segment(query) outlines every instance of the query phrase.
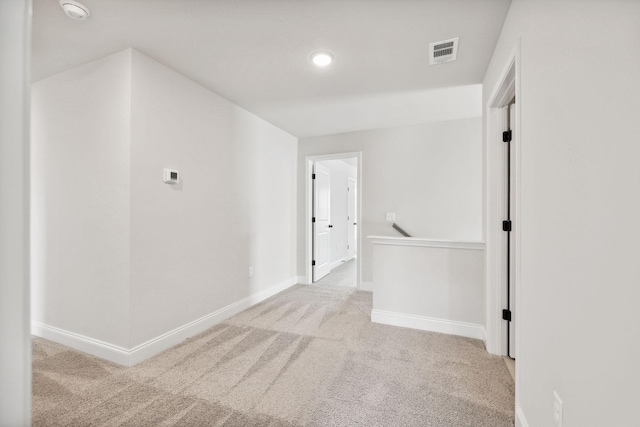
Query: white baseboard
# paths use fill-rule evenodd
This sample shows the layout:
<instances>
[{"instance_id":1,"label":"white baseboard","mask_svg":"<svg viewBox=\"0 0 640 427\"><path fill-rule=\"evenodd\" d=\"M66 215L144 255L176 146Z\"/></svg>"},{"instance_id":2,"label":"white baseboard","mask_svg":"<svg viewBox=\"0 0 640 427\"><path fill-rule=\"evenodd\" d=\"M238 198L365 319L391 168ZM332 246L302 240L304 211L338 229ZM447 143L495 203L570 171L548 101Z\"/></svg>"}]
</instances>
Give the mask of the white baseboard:
<instances>
[{"instance_id":1,"label":"white baseboard","mask_svg":"<svg viewBox=\"0 0 640 427\"><path fill-rule=\"evenodd\" d=\"M133 366L158 354L176 345L189 338L198 334L256 304L298 283L298 277L294 277L279 284L238 301L146 342L130 349L126 349L115 345L37 322L32 322L31 332L35 335L124 366Z\"/></svg>"},{"instance_id":2,"label":"white baseboard","mask_svg":"<svg viewBox=\"0 0 640 427\"><path fill-rule=\"evenodd\" d=\"M373 292L373 283L371 282L361 282L359 288L357 288L361 291Z\"/></svg>"},{"instance_id":3,"label":"white baseboard","mask_svg":"<svg viewBox=\"0 0 640 427\"><path fill-rule=\"evenodd\" d=\"M129 366L130 351L125 348L65 330L38 322L31 322L31 333L34 335L101 358L125 366Z\"/></svg>"},{"instance_id":4,"label":"white baseboard","mask_svg":"<svg viewBox=\"0 0 640 427\"><path fill-rule=\"evenodd\" d=\"M529 424L528 424L520 406L516 406L516 413L515 426L518 427L529 427Z\"/></svg>"},{"instance_id":5,"label":"white baseboard","mask_svg":"<svg viewBox=\"0 0 640 427\"><path fill-rule=\"evenodd\" d=\"M371 312L371 321L377 323L435 332L448 334L484 340L485 338L485 331L482 325L450 320L426 317L373 309Z\"/></svg>"},{"instance_id":6,"label":"white baseboard","mask_svg":"<svg viewBox=\"0 0 640 427\"><path fill-rule=\"evenodd\" d=\"M186 339L196 335L256 304L278 293L283 291L296 284L296 277L295 277L229 305L189 323L146 342L135 347L130 350L130 366L133 366L180 343Z\"/></svg>"},{"instance_id":7,"label":"white baseboard","mask_svg":"<svg viewBox=\"0 0 640 427\"><path fill-rule=\"evenodd\" d=\"M297 284L309 284L307 281L306 276L302 275L301 276L297 276Z\"/></svg>"}]
</instances>

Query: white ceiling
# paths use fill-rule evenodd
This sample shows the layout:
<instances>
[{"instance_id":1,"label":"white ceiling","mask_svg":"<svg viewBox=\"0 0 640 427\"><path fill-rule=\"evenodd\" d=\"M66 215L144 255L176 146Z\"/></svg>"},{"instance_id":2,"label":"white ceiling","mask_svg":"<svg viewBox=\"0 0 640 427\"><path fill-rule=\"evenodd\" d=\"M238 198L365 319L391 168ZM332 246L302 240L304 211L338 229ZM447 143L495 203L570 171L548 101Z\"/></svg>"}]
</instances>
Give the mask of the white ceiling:
<instances>
[{"instance_id":1,"label":"white ceiling","mask_svg":"<svg viewBox=\"0 0 640 427\"><path fill-rule=\"evenodd\" d=\"M57 0L33 0L33 50L32 73L34 81L128 48L133 47L257 115L298 137L303 137L475 116L481 113L481 84L511 0L81 0L91 11L91 17L85 21L73 21L65 16ZM460 37L457 61L430 67L428 43ZM335 63L324 69L314 67L308 58L315 50L329 50L335 54Z\"/></svg>"}]
</instances>

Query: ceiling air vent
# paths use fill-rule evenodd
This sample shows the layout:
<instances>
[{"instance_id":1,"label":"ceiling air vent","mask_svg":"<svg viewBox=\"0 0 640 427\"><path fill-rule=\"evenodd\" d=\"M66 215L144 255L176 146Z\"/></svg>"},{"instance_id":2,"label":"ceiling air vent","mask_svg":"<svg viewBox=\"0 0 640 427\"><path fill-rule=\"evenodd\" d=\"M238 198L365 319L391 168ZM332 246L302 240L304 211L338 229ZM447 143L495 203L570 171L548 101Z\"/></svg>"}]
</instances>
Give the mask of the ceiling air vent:
<instances>
[{"instance_id":1,"label":"ceiling air vent","mask_svg":"<svg viewBox=\"0 0 640 427\"><path fill-rule=\"evenodd\" d=\"M452 61L456 60L458 43L458 38L455 38L447 40L433 43L429 44L430 60L430 65L434 65Z\"/></svg>"}]
</instances>

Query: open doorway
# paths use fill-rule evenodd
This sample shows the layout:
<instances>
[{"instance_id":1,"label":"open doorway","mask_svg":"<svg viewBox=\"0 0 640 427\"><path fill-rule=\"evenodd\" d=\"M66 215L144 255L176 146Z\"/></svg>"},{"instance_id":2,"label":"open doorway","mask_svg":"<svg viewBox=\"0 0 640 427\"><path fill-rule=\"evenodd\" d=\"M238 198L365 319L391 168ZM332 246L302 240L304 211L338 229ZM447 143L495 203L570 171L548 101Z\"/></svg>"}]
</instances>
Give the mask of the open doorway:
<instances>
[{"instance_id":1,"label":"open doorway","mask_svg":"<svg viewBox=\"0 0 640 427\"><path fill-rule=\"evenodd\" d=\"M306 228L307 232L306 247L306 283L320 285L358 288L360 281L360 269L358 253L360 238L359 228L360 196L360 181L361 157L359 152L306 157L307 184L306 189Z\"/></svg>"}]
</instances>

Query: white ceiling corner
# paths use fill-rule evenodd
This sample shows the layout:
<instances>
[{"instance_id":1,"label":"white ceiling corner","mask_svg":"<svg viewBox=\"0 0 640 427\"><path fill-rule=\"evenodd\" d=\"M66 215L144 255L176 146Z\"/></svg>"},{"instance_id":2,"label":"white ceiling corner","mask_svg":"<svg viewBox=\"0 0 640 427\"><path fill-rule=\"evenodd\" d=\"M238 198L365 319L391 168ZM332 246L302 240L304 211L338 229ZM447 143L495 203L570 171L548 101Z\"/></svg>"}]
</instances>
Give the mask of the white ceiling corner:
<instances>
[{"instance_id":1,"label":"white ceiling corner","mask_svg":"<svg viewBox=\"0 0 640 427\"><path fill-rule=\"evenodd\" d=\"M481 114L481 84L511 0L208 0L81 0L92 12L86 21L74 21L65 16L56 0L33 0L33 41L32 76L35 81L131 47L159 61L253 113L296 136L305 137L477 116ZM458 60L437 66L429 66L429 43L459 36ZM335 56L334 64L322 69L312 66L309 57L316 50L330 50Z\"/></svg>"}]
</instances>

